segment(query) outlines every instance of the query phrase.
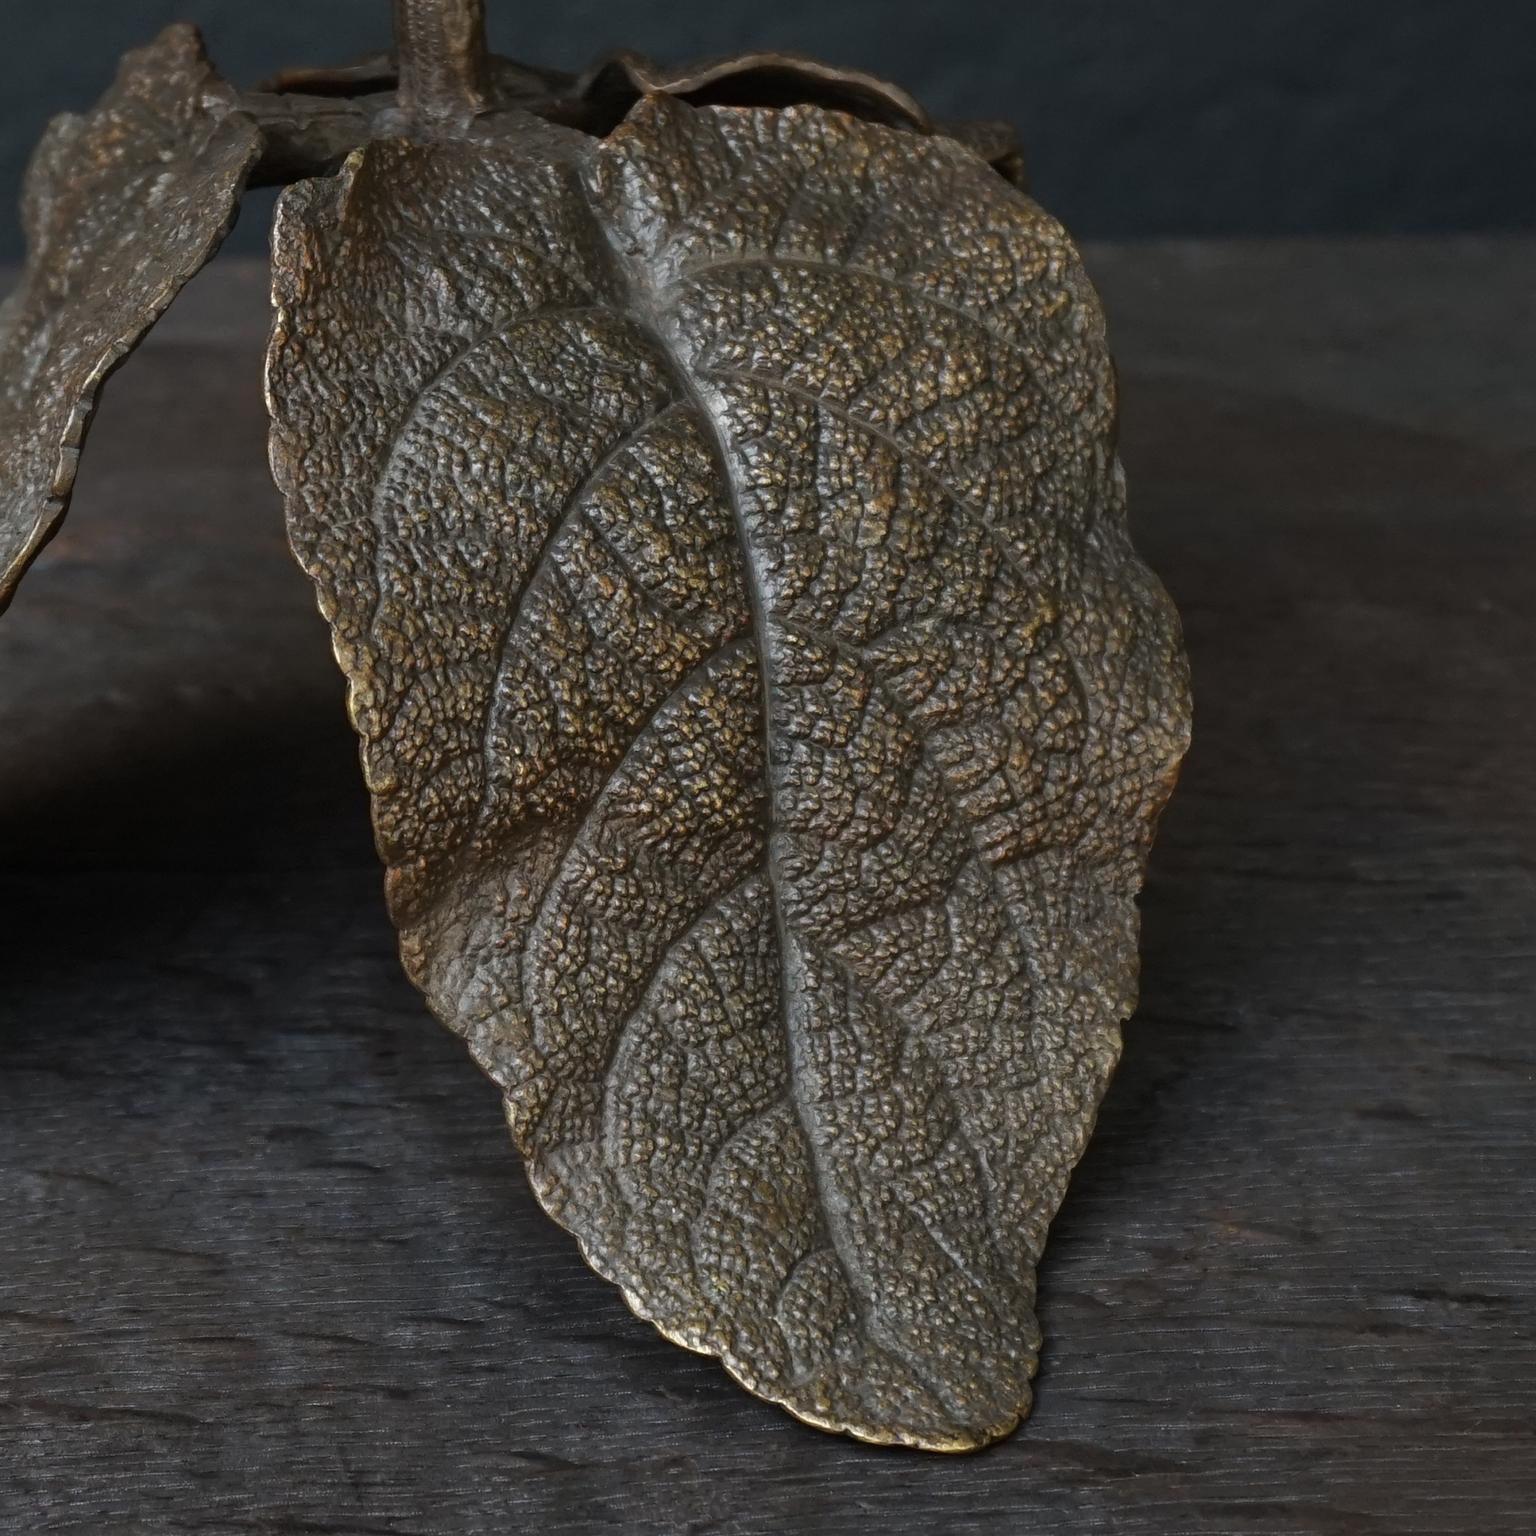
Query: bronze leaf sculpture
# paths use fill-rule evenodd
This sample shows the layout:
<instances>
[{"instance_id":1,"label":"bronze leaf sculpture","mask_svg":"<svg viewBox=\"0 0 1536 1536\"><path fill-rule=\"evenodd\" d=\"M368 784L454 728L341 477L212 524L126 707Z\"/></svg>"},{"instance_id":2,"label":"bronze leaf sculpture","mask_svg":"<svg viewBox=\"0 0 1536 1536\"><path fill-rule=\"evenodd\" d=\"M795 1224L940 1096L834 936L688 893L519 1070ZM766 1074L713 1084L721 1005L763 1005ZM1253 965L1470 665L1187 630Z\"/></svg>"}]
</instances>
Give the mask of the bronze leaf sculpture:
<instances>
[{"instance_id":1,"label":"bronze leaf sculpture","mask_svg":"<svg viewBox=\"0 0 1536 1536\"><path fill-rule=\"evenodd\" d=\"M1129 545L1115 439L1115 386L1098 304L1069 239L1023 192L1017 146L995 125L937 125L895 87L788 55L753 55L673 72L621 53L575 79L489 57L478 0L397 0L398 55L289 75L243 95L218 80L186 27L132 56L96 111L52 126L26 182L30 266L0 319L0 604L61 519L100 382L220 242L248 182L286 181L273 236L275 318L265 383L291 543L333 628L407 972L499 1086L537 1197L642 1318L805 1421L872 1441L963 1451L1006 1435L1027 1410L1038 1348L1034 1268L1115 1062L1136 989L1136 890L1188 736L1188 681L1173 606Z\"/></svg>"}]
</instances>

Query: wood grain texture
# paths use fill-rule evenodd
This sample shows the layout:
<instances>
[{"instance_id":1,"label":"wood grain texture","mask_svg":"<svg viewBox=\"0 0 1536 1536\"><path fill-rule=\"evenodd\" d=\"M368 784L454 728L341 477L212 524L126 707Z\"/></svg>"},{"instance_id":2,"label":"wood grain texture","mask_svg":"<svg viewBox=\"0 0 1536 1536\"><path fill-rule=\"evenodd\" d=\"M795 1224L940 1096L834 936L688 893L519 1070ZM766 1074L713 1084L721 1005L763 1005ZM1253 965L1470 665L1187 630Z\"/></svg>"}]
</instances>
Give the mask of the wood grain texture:
<instances>
[{"instance_id":1,"label":"wood grain texture","mask_svg":"<svg viewBox=\"0 0 1536 1536\"><path fill-rule=\"evenodd\" d=\"M398 974L338 684L266 476L256 372L265 325L264 273L239 266L203 277L105 402L70 526L40 561L0 632L0 913L7 934L0 1037L0 1532L701 1532L861 1536L901 1526L955 1533L1467 1536L1528 1531L1536 1492L1535 716L1530 709L1536 423L1530 242L1090 250L1120 356L1133 529L1184 612L1198 696L1195 744L1152 862L1141 1011L1040 1273L1045 1349L1031 1424L982 1456L947 1463L840 1443L793 1424L624 1314L525 1190L488 1085Z\"/></svg>"}]
</instances>

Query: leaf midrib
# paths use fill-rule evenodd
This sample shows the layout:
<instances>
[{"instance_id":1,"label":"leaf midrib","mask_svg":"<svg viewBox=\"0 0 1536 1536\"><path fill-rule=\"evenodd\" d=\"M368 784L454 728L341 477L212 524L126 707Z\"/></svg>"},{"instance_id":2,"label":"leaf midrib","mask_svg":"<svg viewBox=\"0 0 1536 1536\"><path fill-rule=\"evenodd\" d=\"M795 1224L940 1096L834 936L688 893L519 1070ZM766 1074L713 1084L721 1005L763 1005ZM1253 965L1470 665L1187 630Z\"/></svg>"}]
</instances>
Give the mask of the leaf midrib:
<instances>
[{"instance_id":1,"label":"leaf midrib","mask_svg":"<svg viewBox=\"0 0 1536 1536\"><path fill-rule=\"evenodd\" d=\"M762 856L781 974L781 1013L786 1043L788 1095L805 1142L818 1207L834 1251L849 1280L849 1294L858 1317L861 1335L873 1339L866 1314L868 1301L853 1277L861 1273L847 1234L833 1217L839 1203L831 1198L833 1186L799 1088L803 1075L804 1044L798 1039L789 1000L803 992L804 976L797 974L791 957L795 954L780 895L782 876L774 850L774 813L780 787L774 783L771 743L775 696L768 627L760 575L741 516L741 492L734 475L729 447L696 379L690 357L670 331L675 320L643 256L631 256L621 248L598 193L585 176L572 177L593 226L601 235L617 290L627 302L625 311L644 331L665 363L680 397L690 403L706 436L728 504L728 511L737 542L759 676L762 707L759 733L765 785ZM907 1362L922 1378L917 1362Z\"/></svg>"}]
</instances>

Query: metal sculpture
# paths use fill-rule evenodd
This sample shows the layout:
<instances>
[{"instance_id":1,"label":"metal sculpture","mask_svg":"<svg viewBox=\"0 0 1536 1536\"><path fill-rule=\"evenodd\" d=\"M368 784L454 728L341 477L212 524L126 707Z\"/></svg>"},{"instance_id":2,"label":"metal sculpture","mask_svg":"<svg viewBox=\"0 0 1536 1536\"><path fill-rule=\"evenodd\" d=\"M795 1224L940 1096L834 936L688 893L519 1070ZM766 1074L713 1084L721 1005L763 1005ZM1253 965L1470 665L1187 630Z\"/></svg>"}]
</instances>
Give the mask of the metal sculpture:
<instances>
[{"instance_id":1,"label":"metal sculpture","mask_svg":"<svg viewBox=\"0 0 1536 1536\"><path fill-rule=\"evenodd\" d=\"M333 628L408 973L499 1086L537 1197L644 1319L808 1422L870 1440L960 1451L1006 1435L1027 1410L1037 1355L1033 1270L1117 1057L1136 982L1136 899L1154 826L1188 739L1188 683L1175 613L1127 539L1111 365L1097 302L1067 235L1022 192L1018 147L997 125L936 125L899 89L793 56L756 54L674 72L620 53L576 80L489 57L478 0L398 0L398 57L290 75L243 95L220 82L185 27L134 56L96 111L52 126L26 183L29 269L0 321L0 604L60 521L99 384L217 245L248 181L287 181L272 237L276 317L265 381L291 543Z\"/></svg>"}]
</instances>

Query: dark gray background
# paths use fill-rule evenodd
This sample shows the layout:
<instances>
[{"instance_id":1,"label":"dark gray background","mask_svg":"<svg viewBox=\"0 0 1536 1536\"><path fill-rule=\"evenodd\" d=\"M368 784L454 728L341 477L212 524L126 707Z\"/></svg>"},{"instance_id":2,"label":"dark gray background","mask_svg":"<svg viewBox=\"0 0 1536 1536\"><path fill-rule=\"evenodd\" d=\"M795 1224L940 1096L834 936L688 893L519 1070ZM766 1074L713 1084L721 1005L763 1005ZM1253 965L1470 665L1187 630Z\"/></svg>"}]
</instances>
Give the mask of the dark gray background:
<instances>
[{"instance_id":1,"label":"dark gray background","mask_svg":"<svg viewBox=\"0 0 1536 1536\"><path fill-rule=\"evenodd\" d=\"M1236 235L1536 228L1536 6L1524 0L1171 0L547 0L489 0L496 48L531 61L576 68L601 47L623 43L673 60L755 44L790 46L877 70L910 87L937 113L1008 116L1024 131L1039 196L1081 236ZM21 253L12 207L27 153L51 111L87 105L106 84L119 54L177 18L199 23L222 70L247 82L287 62L337 62L387 42L389 0L3 0L5 45L0 50L0 259ZM259 243L266 220L249 216L236 241L248 251Z\"/></svg>"}]
</instances>

